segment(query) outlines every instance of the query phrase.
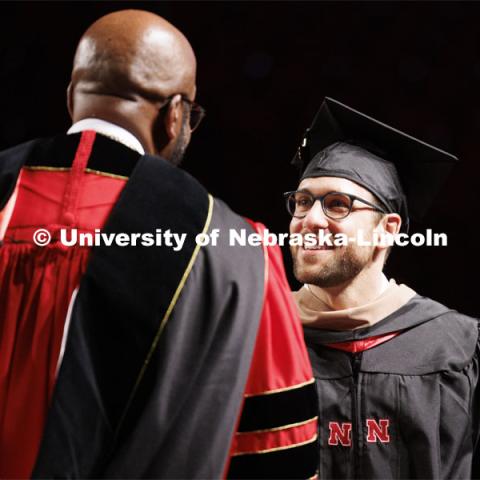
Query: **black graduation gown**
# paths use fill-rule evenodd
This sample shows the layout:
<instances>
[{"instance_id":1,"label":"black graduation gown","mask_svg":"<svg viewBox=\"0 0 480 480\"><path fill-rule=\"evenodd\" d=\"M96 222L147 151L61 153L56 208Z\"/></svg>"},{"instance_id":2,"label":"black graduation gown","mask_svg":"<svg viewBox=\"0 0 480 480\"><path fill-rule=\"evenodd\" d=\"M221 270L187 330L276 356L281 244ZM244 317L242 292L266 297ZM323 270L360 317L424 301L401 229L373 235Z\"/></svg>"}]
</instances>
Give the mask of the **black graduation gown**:
<instances>
[{"instance_id":1,"label":"black graduation gown","mask_svg":"<svg viewBox=\"0 0 480 480\"><path fill-rule=\"evenodd\" d=\"M417 295L401 308L374 326L352 332L336 332L310 328L304 329L317 386L319 407L320 478L463 478L478 477L479 393L479 359L478 322L427 298ZM327 346L336 342L348 342L391 333L400 332L397 336L377 346L359 353L351 353Z\"/></svg>"}]
</instances>

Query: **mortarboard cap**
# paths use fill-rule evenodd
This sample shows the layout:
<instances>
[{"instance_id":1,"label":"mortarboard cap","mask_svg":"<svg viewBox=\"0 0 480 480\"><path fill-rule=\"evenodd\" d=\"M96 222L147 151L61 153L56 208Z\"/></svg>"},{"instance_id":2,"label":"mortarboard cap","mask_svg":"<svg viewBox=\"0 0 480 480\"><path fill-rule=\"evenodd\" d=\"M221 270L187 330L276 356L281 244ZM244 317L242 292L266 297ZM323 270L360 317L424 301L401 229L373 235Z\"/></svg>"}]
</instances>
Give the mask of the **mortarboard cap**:
<instances>
[{"instance_id":1,"label":"mortarboard cap","mask_svg":"<svg viewBox=\"0 0 480 480\"><path fill-rule=\"evenodd\" d=\"M312 177L331 176L345 178L359 184L375 195L388 212L401 214L402 219L402 231L408 231L409 216L417 221L422 219L448 175L453 165L459 159L452 155L365 115L333 99L326 97L305 136L292 162L301 169L301 180Z\"/></svg>"}]
</instances>

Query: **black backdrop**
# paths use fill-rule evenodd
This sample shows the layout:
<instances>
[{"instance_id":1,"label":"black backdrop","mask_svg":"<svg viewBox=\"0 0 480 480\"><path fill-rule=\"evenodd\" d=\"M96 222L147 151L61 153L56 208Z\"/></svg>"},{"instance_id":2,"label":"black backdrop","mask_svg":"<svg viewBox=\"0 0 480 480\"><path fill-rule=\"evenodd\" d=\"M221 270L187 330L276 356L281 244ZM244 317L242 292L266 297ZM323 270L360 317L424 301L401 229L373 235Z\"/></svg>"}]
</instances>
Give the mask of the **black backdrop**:
<instances>
[{"instance_id":1,"label":"black backdrop","mask_svg":"<svg viewBox=\"0 0 480 480\"><path fill-rule=\"evenodd\" d=\"M300 138L326 94L411 134L458 155L462 160L438 197L437 202L422 225L414 225L414 231L429 228L450 235L447 248L396 248L389 259L386 273L422 293L463 312L478 316L479 227L480 67L480 3L442 2L1 2L0 7L0 149L33 137L45 136L63 131L70 125L64 99L73 54L80 35L93 20L110 11L132 7L151 10L167 18L185 33L196 51L198 63L198 98L208 111L207 119L194 135L183 166L203 182L212 193L223 198L238 212L265 223L273 232L286 232L289 224L281 193L296 186L296 173L289 164ZM285 249L288 271L290 259Z\"/></svg>"}]
</instances>

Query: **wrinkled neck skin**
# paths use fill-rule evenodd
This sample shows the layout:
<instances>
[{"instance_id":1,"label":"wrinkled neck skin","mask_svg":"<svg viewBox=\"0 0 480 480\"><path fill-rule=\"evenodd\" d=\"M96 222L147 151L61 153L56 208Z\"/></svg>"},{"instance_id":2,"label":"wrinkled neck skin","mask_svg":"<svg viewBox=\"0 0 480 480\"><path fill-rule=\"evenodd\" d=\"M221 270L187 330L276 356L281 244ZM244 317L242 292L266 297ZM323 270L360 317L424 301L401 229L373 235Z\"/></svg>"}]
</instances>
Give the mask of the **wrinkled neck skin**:
<instances>
[{"instance_id":1,"label":"wrinkled neck skin","mask_svg":"<svg viewBox=\"0 0 480 480\"><path fill-rule=\"evenodd\" d=\"M362 270L358 275L349 281L334 287L323 288L313 285L307 285L312 293L326 304L333 310L342 310L361 306L371 302L377 298L385 291L388 286L388 281L383 273L381 264L377 262L373 262Z\"/></svg>"}]
</instances>

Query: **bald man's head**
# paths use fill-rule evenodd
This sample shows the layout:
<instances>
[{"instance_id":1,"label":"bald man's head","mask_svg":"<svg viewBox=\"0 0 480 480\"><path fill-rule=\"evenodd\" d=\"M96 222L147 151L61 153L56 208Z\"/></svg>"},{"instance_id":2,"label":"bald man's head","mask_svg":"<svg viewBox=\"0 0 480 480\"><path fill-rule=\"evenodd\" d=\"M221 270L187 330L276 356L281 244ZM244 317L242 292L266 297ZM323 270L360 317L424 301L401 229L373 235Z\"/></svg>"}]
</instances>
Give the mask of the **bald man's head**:
<instances>
[{"instance_id":1,"label":"bald man's head","mask_svg":"<svg viewBox=\"0 0 480 480\"><path fill-rule=\"evenodd\" d=\"M174 130L167 133L159 131L159 110L166 99L174 95L178 96L175 100L185 114L180 95L193 100L195 96L196 61L194 53L188 41L180 31L164 19L152 13L138 10L125 10L106 15L92 24L81 38L75 55L69 94L69 108L73 121L92 116L116 123L137 135L148 152L162 153L163 145L158 144L163 142L168 149L172 133L179 132L185 117L179 118Z\"/></svg>"}]
</instances>

